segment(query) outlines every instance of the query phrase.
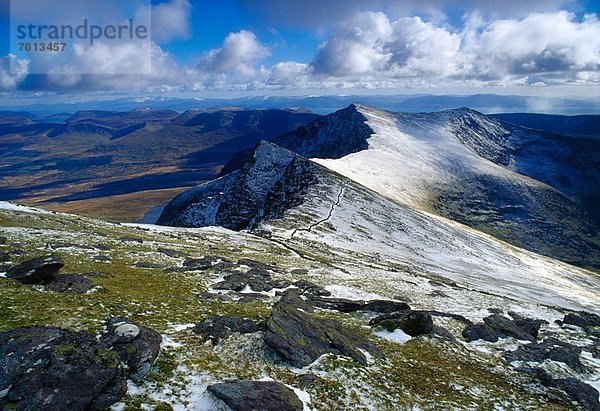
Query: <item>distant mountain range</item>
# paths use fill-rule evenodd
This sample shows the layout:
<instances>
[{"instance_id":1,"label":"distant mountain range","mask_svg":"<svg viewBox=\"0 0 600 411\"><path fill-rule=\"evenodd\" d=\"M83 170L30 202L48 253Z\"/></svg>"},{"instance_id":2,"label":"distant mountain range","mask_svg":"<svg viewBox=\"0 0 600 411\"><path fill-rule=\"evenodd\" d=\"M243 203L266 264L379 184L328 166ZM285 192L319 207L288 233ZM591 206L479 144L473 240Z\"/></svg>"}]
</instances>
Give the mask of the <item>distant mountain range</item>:
<instances>
[{"instance_id":1,"label":"distant mountain range","mask_svg":"<svg viewBox=\"0 0 600 411\"><path fill-rule=\"evenodd\" d=\"M273 109L304 108L319 114L328 114L354 103L395 111L410 112L429 112L468 106L483 113L535 113L572 115L579 114L600 114L600 98L588 98L531 97L510 95L482 94L465 96L445 95L409 95L397 94L391 95L268 96L255 96L235 98L178 98L159 96L131 97L100 101L79 101L71 103L55 102L48 104L23 105L17 109L13 106L0 106L0 110L11 111L13 115L40 122L65 121L65 115L55 113L72 113L83 110L90 111L128 111L147 108L155 110L162 109L182 112L192 109L207 109L236 107L250 109Z\"/></svg>"},{"instance_id":2,"label":"distant mountain range","mask_svg":"<svg viewBox=\"0 0 600 411\"><path fill-rule=\"evenodd\" d=\"M31 116L6 113L0 117L0 156L2 163L0 170L0 200L23 200L29 204L42 204L61 211L86 212L105 218L128 221L142 217L145 209L164 202L173 196L173 192L214 178L234 153L251 147L261 140L268 140L319 117L311 112L290 110L189 110L181 114L171 110L136 109L128 112L106 111L80 111L59 122L32 122ZM121 201L116 208L114 201Z\"/></svg>"}]
</instances>

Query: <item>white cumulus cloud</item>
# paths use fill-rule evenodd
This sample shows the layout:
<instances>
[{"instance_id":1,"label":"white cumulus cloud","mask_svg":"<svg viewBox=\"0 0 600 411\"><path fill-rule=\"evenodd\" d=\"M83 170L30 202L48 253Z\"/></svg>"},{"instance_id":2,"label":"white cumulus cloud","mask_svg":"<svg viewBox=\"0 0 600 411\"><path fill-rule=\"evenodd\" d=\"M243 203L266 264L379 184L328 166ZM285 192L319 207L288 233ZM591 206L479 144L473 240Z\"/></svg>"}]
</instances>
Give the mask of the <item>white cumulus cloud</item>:
<instances>
[{"instance_id":1,"label":"white cumulus cloud","mask_svg":"<svg viewBox=\"0 0 600 411\"><path fill-rule=\"evenodd\" d=\"M9 54L0 58L0 91L7 91L14 90L17 86L28 74L28 66L29 62L28 60L20 59L16 56L12 54Z\"/></svg>"}]
</instances>

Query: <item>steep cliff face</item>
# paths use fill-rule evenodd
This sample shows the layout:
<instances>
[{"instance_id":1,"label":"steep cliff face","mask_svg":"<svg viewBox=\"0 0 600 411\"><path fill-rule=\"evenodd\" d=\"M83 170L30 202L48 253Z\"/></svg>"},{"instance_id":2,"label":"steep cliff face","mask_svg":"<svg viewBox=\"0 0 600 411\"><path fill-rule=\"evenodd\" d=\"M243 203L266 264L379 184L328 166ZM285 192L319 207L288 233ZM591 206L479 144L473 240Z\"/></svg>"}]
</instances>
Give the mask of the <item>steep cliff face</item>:
<instances>
[{"instance_id":1,"label":"steep cliff face","mask_svg":"<svg viewBox=\"0 0 600 411\"><path fill-rule=\"evenodd\" d=\"M264 141L254 148L252 155L243 168L223 177L190 190L173 199L167 206L158 220L158 224L165 225L189 227L220 226L235 230L250 229L263 219L278 218L286 209L299 205L308 186L317 181L320 167L290 151Z\"/></svg>"}]
</instances>

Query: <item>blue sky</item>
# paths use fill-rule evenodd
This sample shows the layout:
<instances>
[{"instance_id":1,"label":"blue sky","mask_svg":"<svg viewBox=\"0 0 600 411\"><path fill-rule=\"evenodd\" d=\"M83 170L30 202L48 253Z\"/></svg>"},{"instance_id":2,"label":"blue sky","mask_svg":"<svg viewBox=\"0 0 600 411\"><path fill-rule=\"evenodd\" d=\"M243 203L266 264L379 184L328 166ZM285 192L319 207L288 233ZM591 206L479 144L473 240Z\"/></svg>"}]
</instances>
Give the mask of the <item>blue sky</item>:
<instances>
[{"instance_id":1,"label":"blue sky","mask_svg":"<svg viewBox=\"0 0 600 411\"><path fill-rule=\"evenodd\" d=\"M0 92L3 97L45 94L126 93L134 94L219 93L276 94L347 94L353 92L380 94L428 92L432 93L509 92L517 94L551 94L600 96L600 2L588 0L506 0L501 2L489 0L332 0L328 1L252 0L152 0L152 42L140 47L130 44L107 44L101 49L85 48L39 60L24 53L10 53L9 1L0 0L0 29L3 40L0 45ZM150 74L140 75L136 71L144 58L151 62ZM108 14L108 6L103 10L90 0L90 15ZM37 9L43 11L43 3L56 4L57 0L36 0ZM78 1L78 6L85 8L86 1Z\"/></svg>"}]
</instances>

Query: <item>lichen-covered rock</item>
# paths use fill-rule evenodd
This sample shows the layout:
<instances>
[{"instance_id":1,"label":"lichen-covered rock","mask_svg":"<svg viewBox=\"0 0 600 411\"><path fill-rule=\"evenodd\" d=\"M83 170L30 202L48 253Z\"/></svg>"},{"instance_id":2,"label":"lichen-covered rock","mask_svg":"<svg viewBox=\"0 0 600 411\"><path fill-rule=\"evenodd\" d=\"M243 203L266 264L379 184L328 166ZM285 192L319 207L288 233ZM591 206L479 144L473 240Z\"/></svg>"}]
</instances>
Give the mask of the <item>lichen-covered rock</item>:
<instances>
[{"instance_id":1,"label":"lichen-covered rock","mask_svg":"<svg viewBox=\"0 0 600 411\"><path fill-rule=\"evenodd\" d=\"M241 380L231 382L219 383L208 386L207 390L218 398L225 402L232 410L237 411L303 411L304 405L294 391L283 384L272 381L250 381Z\"/></svg>"},{"instance_id":2,"label":"lichen-covered rock","mask_svg":"<svg viewBox=\"0 0 600 411\"><path fill-rule=\"evenodd\" d=\"M240 333L244 334L257 332L264 329L264 324L259 324L249 319L239 317L221 316L214 316L205 319L196 325L192 330L194 333L203 335L207 338L214 342L216 342L227 337L233 333Z\"/></svg>"},{"instance_id":3,"label":"lichen-covered rock","mask_svg":"<svg viewBox=\"0 0 600 411\"><path fill-rule=\"evenodd\" d=\"M497 342L499 338L497 333L489 326L482 322L478 323L472 324L466 327L462 332L464 339L469 342L481 339L490 342Z\"/></svg>"},{"instance_id":4,"label":"lichen-covered rock","mask_svg":"<svg viewBox=\"0 0 600 411\"><path fill-rule=\"evenodd\" d=\"M555 338L548 338L539 343L533 343L519 346L517 350L511 351L504 353L504 357L510 362L517 361L536 362L540 363L546 360L551 360L564 363L576 371L581 372L586 371L580 360L581 348L576 346L559 340Z\"/></svg>"},{"instance_id":5,"label":"lichen-covered rock","mask_svg":"<svg viewBox=\"0 0 600 411\"><path fill-rule=\"evenodd\" d=\"M46 285L46 290L54 292L80 294L85 293L94 287L94 283L84 276L76 274L64 274L58 276Z\"/></svg>"},{"instance_id":6,"label":"lichen-covered rock","mask_svg":"<svg viewBox=\"0 0 600 411\"><path fill-rule=\"evenodd\" d=\"M48 282L54 279L58 275L59 271L64 265L64 263L58 255L53 254L48 256L31 259L9 269L6 274L7 278L14 279L24 284L39 284Z\"/></svg>"},{"instance_id":7,"label":"lichen-covered rock","mask_svg":"<svg viewBox=\"0 0 600 411\"><path fill-rule=\"evenodd\" d=\"M162 337L158 332L150 328L139 325L125 319L119 318L112 318L107 323L107 331L101 338L101 342L106 346L111 348L128 367L128 377L135 382L139 382L147 375L159 354Z\"/></svg>"},{"instance_id":8,"label":"lichen-covered rock","mask_svg":"<svg viewBox=\"0 0 600 411\"><path fill-rule=\"evenodd\" d=\"M102 346L90 335L84 332L74 332L53 327L31 326L0 333L0 402L0 409L45 410L103 410L120 400L127 390L126 379L117 354Z\"/></svg>"},{"instance_id":9,"label":"lichen-covered rock","mask_svg":"<svg viewBox=\"0 0 600 411\"><path fill-rule=\"evenodd\" d=\"M314 318L305 312L304 308L293 301L298 301L299 297L293 293L287 293L273 308L272 312L267 324L266 343L277 351L287 360L295 366L303 367L317 360L321 355L329 353L345 355L362 364L367 365L367 359L361 348L376 356L381 356L380 351L369 341L357 332L346 328L336 321Z\"/></svg>"}]
</instances>

